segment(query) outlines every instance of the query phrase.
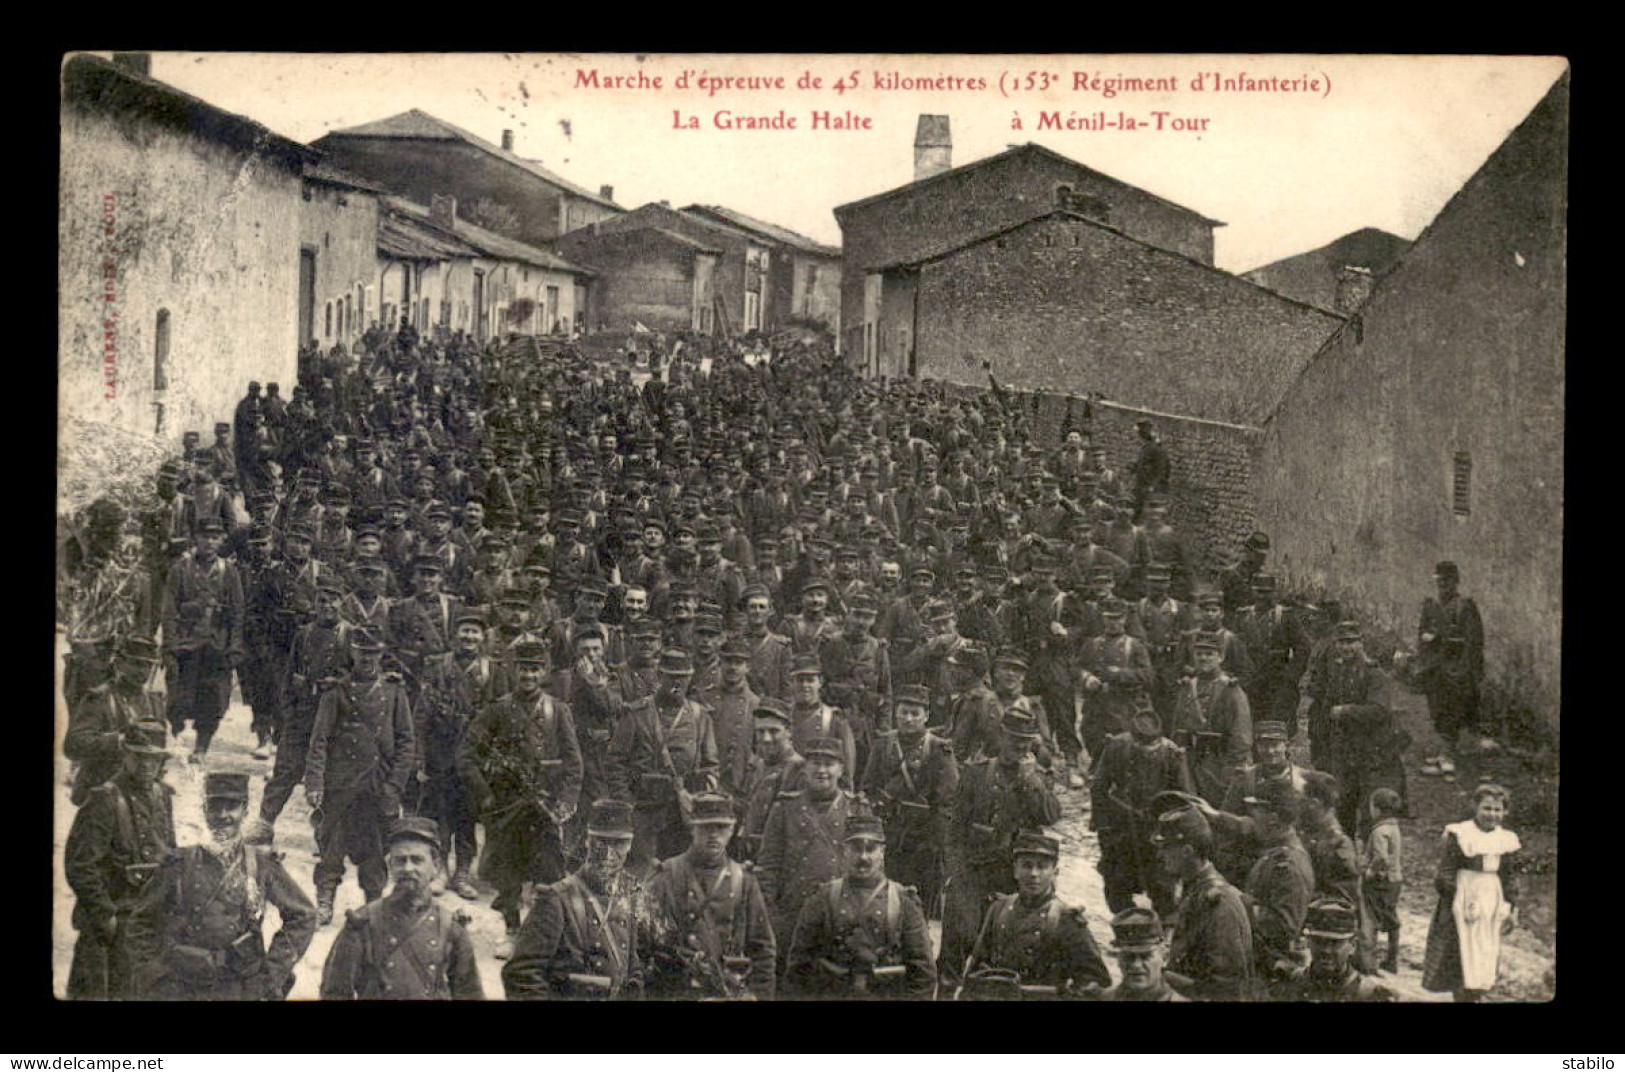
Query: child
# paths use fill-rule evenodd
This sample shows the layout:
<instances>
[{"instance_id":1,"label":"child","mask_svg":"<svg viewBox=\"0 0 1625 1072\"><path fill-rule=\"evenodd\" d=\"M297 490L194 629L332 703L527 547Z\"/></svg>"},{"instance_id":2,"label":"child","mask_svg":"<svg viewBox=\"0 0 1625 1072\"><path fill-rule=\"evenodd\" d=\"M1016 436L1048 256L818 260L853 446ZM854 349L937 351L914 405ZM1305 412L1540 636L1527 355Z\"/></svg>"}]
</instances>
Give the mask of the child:
<instances>
[{"instance_id":1,"label":"child","mask_svg":"<svg viewBox=\"0 0 1625 1072\"><path fill-rule=\"evenodd\" d=\"M1397 973L1400 925L1397 909L1403 883L1402 856L1403 843L1399 820L1404 808L1399 794L1391 788L1379 788L1370 795L1368 806L1372 827L1364 845L1361 861L1363 879L1362 892L1367 914L1374 930L1387 932L1387 954L1380 967L1389 974Z\"/></svg>"}]
</instances>

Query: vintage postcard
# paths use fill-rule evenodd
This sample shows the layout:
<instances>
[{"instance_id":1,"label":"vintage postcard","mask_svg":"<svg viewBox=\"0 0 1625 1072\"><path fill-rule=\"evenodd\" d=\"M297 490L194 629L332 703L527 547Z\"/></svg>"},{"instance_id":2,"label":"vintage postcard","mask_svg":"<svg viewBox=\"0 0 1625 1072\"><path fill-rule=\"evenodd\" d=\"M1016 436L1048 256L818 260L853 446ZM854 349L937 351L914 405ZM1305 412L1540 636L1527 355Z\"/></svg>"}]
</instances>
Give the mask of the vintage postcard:
<instances>
[{"instance_id":1,"label":"vintage postcard","mask_svg":"<svg viewBox=\"0 0 1625 1072\"><path fill-rule=\"evenodd\" d=\"M61 64L54 994L72 1000L774 999L1540 1002L1554 997L1563 545L1569 65L1562 57L1271 55L268 54L73 52Z\"/></svg>"}]
</instances>

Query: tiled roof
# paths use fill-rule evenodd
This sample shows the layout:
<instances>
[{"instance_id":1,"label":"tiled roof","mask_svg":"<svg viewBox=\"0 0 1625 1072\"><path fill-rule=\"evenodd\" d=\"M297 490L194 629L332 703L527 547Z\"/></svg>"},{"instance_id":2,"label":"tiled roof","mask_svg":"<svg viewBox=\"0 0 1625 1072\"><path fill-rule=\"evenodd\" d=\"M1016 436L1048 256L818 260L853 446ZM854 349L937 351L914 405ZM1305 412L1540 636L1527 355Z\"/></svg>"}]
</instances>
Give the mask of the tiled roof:
<instances>
[{"instance_id":1,"label":"tiled roof","mask_svg":"<svg viewBox=\"0 0 1625 1072\"><path fill-rule=\"evenodd\" d=\"M480 227L460 218L454 221L454 229L450 232L433 220L430 209L399 197L386 197L387 216L402 218L412 226L398 229L405 231L411 239L420 240L426 235L429 241L421 244L432 246L438 243L446 248L445 256L483 256L521 262L548 269L579 274L592 274L586 269L552 252L540 249ZM422 256L418 254L399 254L403 256Z\"/></svg>"},{"instance_id":2,"label":"tiled roof","mask_svg":"<svg viewBox=\"0 0 1625 1072\"><path fill-rule=\"evenodd\" d=\"M507 150L455 125L417 109L413 109L388 118L330 132L324 137L356 137L462 141L524 170L553 185L591 202L624 211L618 204L569 181L534 162Z\"/></svg>"},{"instance_id":3,"label":"tiled roof","mask_svg":"<svg viewBox=\"0 0 1625 1072\"><path fill-rule=\"evenodd\" d=\"M719 205L696 205L689 205L681 211L691 214L703 214L719 217L725 222L787 246L823 256L840 257L842 252L840 248L822 244L811 238L780 226L756 219L738 211Z\"/></svg>"},{"instance_id":4,"label":"tiled roof","mask_svg":"<svg viewBox=\"0 0 1625 1072\"><path fill-rule=\"evenodd\" d=\"M384 188L370 181L338 168L326 161L317 161L306 166L302 175L306 180L323 184L381 194L387 192Z\"/></svg>"}]
</instances>

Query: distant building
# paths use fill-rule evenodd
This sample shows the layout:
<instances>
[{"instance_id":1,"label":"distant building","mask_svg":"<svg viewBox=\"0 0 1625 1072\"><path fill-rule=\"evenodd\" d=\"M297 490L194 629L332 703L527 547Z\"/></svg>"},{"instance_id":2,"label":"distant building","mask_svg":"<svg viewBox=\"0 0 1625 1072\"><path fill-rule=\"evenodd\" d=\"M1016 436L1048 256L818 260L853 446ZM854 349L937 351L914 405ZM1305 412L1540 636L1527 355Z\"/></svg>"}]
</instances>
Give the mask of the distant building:
<instances>
[{"instance_id":1,"label":"distant building","mask_svg":"<svg viewBox=\"0 0 1625 1072\"><path fill-rule=\"evenodd\" d=\"M437 194L457 198L461 218L490 228L493 219L511 213L518 223L512 237L533 247L544 247L562 234L625 212L613 200L611 187L602 187L597 194L514 152L512 131L505 131L500 146L425 112L415 109L377 121L331 132L313 143L334 165L371 180L415 202L428 205Z\"/></svg>"},{"instance_id":2,"label":"distant building","mask_svg":"<svg viewBox=\"0 0 1625 1072\"><path fill-rule=\"evenodd\" d=\"M638 229L604 231L588 228L563 237L558 246L573 260L591 268L597 274L593 310L587 329L631 330L638 323L651 330L713 334L716 330L718 265L725 252L672 230L651 226Z\"/></svg>"},{"instance_id":3,"label":"distant building","mask_svg":"<svg viewBox=\"0 0 1625 1072\"><path fill-rule=\"evenodd\" d=\"M1205 264L1213 262L1213 230L1222 223L1084 165L1040 145L1028 143L959 167L952 167L947 116L922 116L915 143L916 179L911 183L834 209L843 234L842 349L848 360L878 375L878 319L883 298L881 279L872 272L876 266L910 263L1009 226L1019 225L1050 209L1064 196L1071 210L1139 240Z\"/></svg>"},{"instance_id":4,"label":"distant building","mask_svg":"<svg viewBox=\"0 0 1625 1072\"><path fill-rule=\"evenodd\" d=\"M660 230L681 236L716 254L710 288L710 311L702 316L707 326L693 329L724 334L738 334L758 330L770 330L774 325L768 314L769 281L775 269L776 242L739 226L671 208L668 202L654 202L622 215L593 224L586 232L593 237ZM619 270L630 274L615 286L626 300L605 306L607 322L616 330L630 325L619 323L610 306L625 308L633 304L648 304L671 308L675 297L665 289L670 287L669 243L655 238L658 249L650 252L651 265L641 268L634 241L616 245L616 262L627 267L613 270L604 264L593 265L606 277ZM593 254L586 252L582 232L576 232L561 239L558 247L568 256L591 265ZM657 286L658 291L637 295L638 281L644 278Z\"/></svg>"},{"instance_id":5,"label":"distant building","mask_svg":"<svg viewBox=\"0 0 1625 1072\"><path fill-rule=\"evenodd\" d=\"M764 222L732 209L721 206L695 204L681 210L686 214L713 220L749 232L770 243L772 251L767 282L764 319L768 329L777 329L795 320L821 324L838 337L839 333L842 251L778 225Z\"/></svg>"},{"instance_id":6,"label":"distant building","mask_svg":"<svg viewBox=\"0 0 1625 1072\"><path fill-rule=\"evenodd\" d=\"M297 314L299 343L315 343L325 350L340 343L352 350L368 327L380 317L376 254L381 188L322 162L308 166L304 171L299 240L300 275Z\"/></svg>"},{"instance_id":7,"label":"distant building","mask_svg":"<svg viewBox=\"0 0 1625 1072\"><path fill-rule=\"evenodd\" d=\"M1411 244L1406 240L1376 228L1361 228L1321 247L1279 260L1242 274L1246 278L1287 297L1342 314L1352 313L1369 297L1372 287L1393 265Z\"/></svg>"},{"instance_id":8,"label":"distant building","mask_svg":"<svg viewBox=\"0 0 1625 1072\"><path fill-rule=\"evenodd\" d=\"M59 393L64 412L140 434L177 440L187 428L208 433L214 420L229 419L249 380L293 382L296 377L303 196L317 151L151 78L146 54L131 54L123 66L87 54L68 57L62 72L59 216Z\"/></svg>"},{"instance_id":9,"label":"distant building","mask_svg":"<svg viewBox=\"0 0 1625 1072\"><path fill-rule=\"evenodd\" d=\"M1343 320L1333 314L1287 299L1190 256L1160 248L1074 210L1060 206L901 264L865 265L879 298L869 320L874 357L870 371L894 377L915 376L986 386L989 372L1008 387L1064 393L1097 392L1126 405L1210 420L1254 424L1270 413L1308 358Z\"/></svg>"},{"instance_id":10,"label":"distant building","mask_svg":"<svg viewBox=\"0 0 1625 1072\"><path fill-rule=\"evenodd\" d=\"M1531 701L1555 723L1559 706L1563 605L1566 241L1569 76L1565 73L1380 281L1362 307L1314 356L1265 426L1260 458L1253 468L1259 524L1272 535L1278 568L1300 589L1326 588L1413 644L1421 599L1431 591L1433 564L1448 558L1461 567L1463 591L1475 598L1485 619L1490 687L1507 702Z\"/></svg>"}]
</instances>

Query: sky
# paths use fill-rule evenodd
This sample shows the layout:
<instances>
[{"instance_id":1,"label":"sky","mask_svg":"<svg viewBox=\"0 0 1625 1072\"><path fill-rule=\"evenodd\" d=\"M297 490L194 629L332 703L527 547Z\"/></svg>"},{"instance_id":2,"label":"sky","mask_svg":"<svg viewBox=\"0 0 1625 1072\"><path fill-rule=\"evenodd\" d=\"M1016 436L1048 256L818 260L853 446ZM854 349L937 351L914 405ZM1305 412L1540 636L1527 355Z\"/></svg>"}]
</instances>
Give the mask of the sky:
<instances>
[{"instance_id":1,"label":"sky","mask_svg":"<svg viewBox=\"0 0 1625 1072\"><path fill-rule=\"evenodd\" d=\"M610 184L616 202L629 209L651 202L720 204L839 245L833 208L912 181L913 143L919 114L949 115L955 167L1029 140L1227 224L1216 232L1215 262L1238 273L1324 244L1361 227L1375 227L1413 240L1565 70L1565 60L1548 57L1215 56L1008 56L416 54L157 53L152 76L302 142L417 107L496 143L512 128L516 152L591 190ZM794 119L798 129L719 129L720 115ZM697 88L701 78L783 79L783 85ZM853 129L810 129L818 112L857 119ZM1116 123L1120 115L1139 121L1139 128L1087 129L1097 118ZM1248 89L1211 90L1213 73L1227 80L1249 77ZM1077 121L1072 129L1039 129L1045 115ZM605 84L641 75L660 88ZM1105 91L1128 78L1153 88ZM893 76L925 82L893 88ZM1278 79L1274 91L1255 87L1266 78Z\"/></svg>"}]
</instances>

